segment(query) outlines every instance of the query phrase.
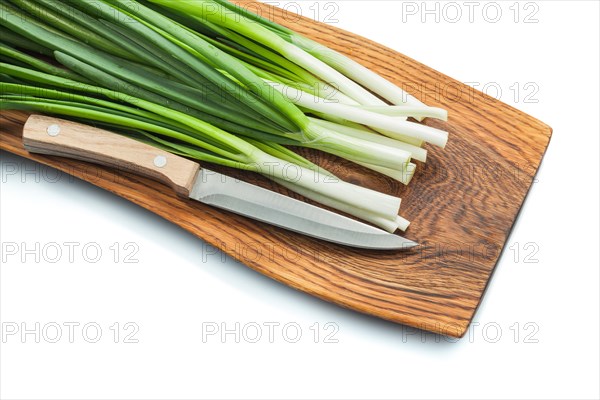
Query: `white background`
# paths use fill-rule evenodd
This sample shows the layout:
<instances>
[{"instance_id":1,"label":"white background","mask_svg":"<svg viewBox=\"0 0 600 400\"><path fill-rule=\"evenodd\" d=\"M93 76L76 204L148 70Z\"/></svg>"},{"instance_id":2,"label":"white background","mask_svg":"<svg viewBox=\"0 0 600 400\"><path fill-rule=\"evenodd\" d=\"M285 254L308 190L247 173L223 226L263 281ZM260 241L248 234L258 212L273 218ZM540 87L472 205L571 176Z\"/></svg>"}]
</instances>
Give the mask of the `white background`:
<instances>
[{"instance_id":1,"label":"white background","mask_svg":"<svg viewBox=\"0 0 600 400\"><path fill-rule=\"evenodd\" d=\"M24 323L31 329L37 321L47 334L37 344L34 335L4 335L1 345L0 397L4 398L496 398L599 398L598 141L599 6L596 1L572 2L545 1L516 5L520 12L516 24L513 2L498 2L503 13L498 23L488 22L495 14L482 15L484 2L475 10L471 24L466 4L458 1L463 20L451 24L455 12L440 2L440 23L430 14L422 24L422 2L337 2L336 25L380 42L460 80L502 88L502 99L554 127L554 136L541 169L508 244L516 251L506 249L468 335L459 343L347 311L276 283L230 259L222 258L191 235L117 197L2 152L1 242L30 246L59 243L65 254L57 264L31 256L22 264L19 255L4 255L1 271L1 319L5 330ZM233 327L247 328L237 344L234 334L204 336L210 327ZM83 260L81 245L92 243L103 251L99 263ZM93 328L82 334L85 323L99 324L103 334L97 343L86 342L96 336ZM136 263L125 263L126 243L137 245ZM314 16L314 1L301 2L303 15ZM48 341L56 335L52 323L62 325L63 336L56 344ZM80 242L70 263L65 242ZM80 323L70 344L66 322ZM254 324L261 325L263 336L258 343L249 343L256 333ZM137 326L136 343L125 343L125 335ZM539 91L528 98L524 85L532 82ZM278 323L270 344L267 323ZM318 5L321 21L333 9ZM299 342L291 343L297 327L303 332ZM536 23L524 23L525 17L535 11ZM538 250L529 264L524 258L537 246ZM121 249L115 260L113 243ZM515 99L514 87L516 82L521 91ZM116 322L120 333L115 344ZM281 330L289 322L287 334Z\"/></svg>"}]
</instances>

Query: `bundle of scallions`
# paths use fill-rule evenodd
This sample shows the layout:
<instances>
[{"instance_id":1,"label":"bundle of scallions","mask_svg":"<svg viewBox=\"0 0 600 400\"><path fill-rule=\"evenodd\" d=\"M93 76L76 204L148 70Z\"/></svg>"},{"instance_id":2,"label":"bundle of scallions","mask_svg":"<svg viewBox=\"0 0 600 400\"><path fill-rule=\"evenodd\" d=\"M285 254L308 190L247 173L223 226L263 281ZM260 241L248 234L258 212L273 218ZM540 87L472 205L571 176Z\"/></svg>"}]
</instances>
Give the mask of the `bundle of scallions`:
<instances>
[{"instance_id":1,"label":"bundle of scallions","mask_svg":"<svg viewBox=\"0 0 600 400\"><path fill-rule=\"evenodd\" d=\"M425 163L427 152L422 146L426 142L444 148L448 133L407 119L447 118L446 111L424 105L385 79L343 55L225 0L69 0L3 0L0 6L0 100L2 109L18 109L55 115L107 128L187 157L215 164L258 172L306 197L391 231L408 228L408 221L398 216L401 199L342 181L285 146L294 146L315 149L341 157L408 184L416 167L412 159Z\"/></svg>"}]
</instances>

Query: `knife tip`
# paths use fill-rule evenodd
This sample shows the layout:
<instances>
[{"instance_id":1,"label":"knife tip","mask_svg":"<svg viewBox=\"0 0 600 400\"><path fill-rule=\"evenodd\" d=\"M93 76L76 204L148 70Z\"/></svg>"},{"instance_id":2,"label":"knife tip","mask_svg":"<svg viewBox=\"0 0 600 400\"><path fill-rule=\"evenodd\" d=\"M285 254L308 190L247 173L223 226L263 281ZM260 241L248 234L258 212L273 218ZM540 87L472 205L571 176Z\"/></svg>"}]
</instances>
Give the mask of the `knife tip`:
<instances>
[{"instance_id":1,"label":"knife tip","mask_svg":"<svg viewBox=\"0 0 600 400\"><path fill-rule=\"evenodd\" d=\"M420 246L419 245L419 243L411 241L407 241L409 242L405 242L402 247L404 249L409 249Z\"/></svg>"},{"instance_id":2,"label":"knife tip","mask_svg":"<svg viewBox=\"0 0 600 400\"><path fill-rule=\"evenodd\" d=\"M413 241L402 237L397 235L390 234L389 239L393 239L387 242L387 245L378 248L383 249L399 251L404 251L412 249L419 246L419 243Z\"/></svg>"}]
</instances>

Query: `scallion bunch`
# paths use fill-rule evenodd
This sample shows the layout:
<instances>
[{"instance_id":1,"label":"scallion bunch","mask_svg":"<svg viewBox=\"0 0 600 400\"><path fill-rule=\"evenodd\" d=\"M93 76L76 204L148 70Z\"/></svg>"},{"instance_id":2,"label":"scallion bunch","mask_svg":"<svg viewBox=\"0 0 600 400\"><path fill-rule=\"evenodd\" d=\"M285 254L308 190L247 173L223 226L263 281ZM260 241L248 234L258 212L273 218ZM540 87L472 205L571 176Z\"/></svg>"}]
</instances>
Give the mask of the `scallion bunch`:
<instances>
[{"instance_id":1,"label":"scallion bunch","mask_svg":"<svg viewBox=\"0 0 600 400\"><path fill-rule=\"evenodd\" d=\"M375 73L336 52L224 0L173 1L169 0L134 1L130 0L4 0L0 6L0 102L2 109L20 109L51 114L105 127L184 156L207 162L261 173L292 190L314 200L377 225L391 232L407 228L409 222L398 216L401 199L342 181L291 150L287 146L307 147L336 155L408 184L416 167L412 160L426 162L427 152L422 146L424 141L444 148L448 138L447 133L406 119L447 118L446 111L424 105Z\"/></svg>"}]
</instances>

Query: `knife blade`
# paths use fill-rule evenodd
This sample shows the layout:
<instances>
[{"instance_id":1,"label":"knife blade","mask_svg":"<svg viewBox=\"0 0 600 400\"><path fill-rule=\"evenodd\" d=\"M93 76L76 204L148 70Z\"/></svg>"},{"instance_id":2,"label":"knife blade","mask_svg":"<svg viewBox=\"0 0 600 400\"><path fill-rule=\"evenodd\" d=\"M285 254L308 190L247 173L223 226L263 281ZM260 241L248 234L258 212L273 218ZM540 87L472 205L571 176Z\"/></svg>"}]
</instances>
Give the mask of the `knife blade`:
<instances>
[{"instance_id":1,"label":"knife blade","mask_svg":"<svg viewBox=\"0 0 600 400\"><path fill-rule=\"evenodd\" d=\"M39 115L31 115L23 128L23 139L26 149L31 152L66 157L122 169L157 180L172 187L178 194L214 207L226 210L285 229L319 239L352 247L379 250L399 250L413 248L417 243L355 220L266 189L203 168L197 163L115 133L70 121Z\"/></svg>"}]
</instances>

